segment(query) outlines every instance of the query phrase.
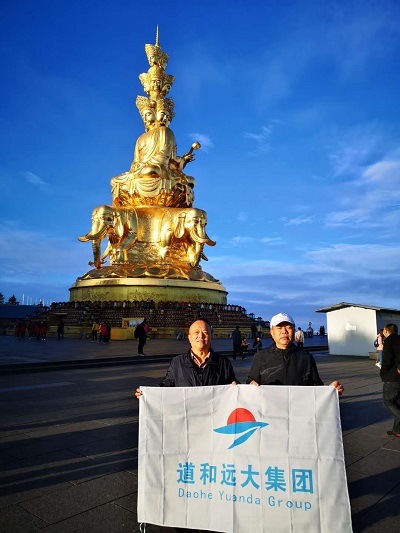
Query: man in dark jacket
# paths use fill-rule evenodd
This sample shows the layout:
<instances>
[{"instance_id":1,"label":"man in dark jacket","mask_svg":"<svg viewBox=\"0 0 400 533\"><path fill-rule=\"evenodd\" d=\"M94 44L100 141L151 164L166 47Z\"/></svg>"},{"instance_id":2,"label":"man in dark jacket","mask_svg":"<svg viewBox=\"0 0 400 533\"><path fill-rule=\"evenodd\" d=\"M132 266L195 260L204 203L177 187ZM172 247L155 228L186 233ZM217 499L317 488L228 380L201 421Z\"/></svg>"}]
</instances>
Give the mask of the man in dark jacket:
<instances>
[{"instance_id":1,"label":"man in dark jacket","mask_svg":"<svg viewBox=\"0 0 400 533\"><path fill-rule=\"evenodd\" d=\"M58 322L57 329L57 336L58 340L63 339L64 339L64 322L61 317Z\"/></svg>"},{"instance_id":2,"label":"man in dark jacket","mask_svg":"<svg viewBox=\"0 0 400 533\"><path fill-rule=\"evenodd\" d=\"M398 334L398 325L391 323L386 325L382 332L385 338L382 355L382 363L380 373L381 378L383 382L383 401L386 408L394 417L393 426L392 430L387 431L388 435L400 437L400 337Z\"/></svg>"},{"instance_id":3,"label":"man in dark jacket","mask_svg":"<svg viewBox=\"0 0 400 533\"><path fill-rule=\"evenodd\" d=\"M140 356L146 356L143 352L144 345L146 344L148 328L148 324L145 318L142 323L138 324L135 330L134 335L135 338L138 339L138 351L137 355Z\"/></svg>"},{"instance_id":4,"label":"man in dark jacket","mask_svg":"<svg viewBox=\"0 0 400 533\"><path fill-rule=\"evenodd\" d=\"M235 384L237 383L236 377L231 363L229 359L219 355L211 349L211 328L209 322L205 320L197 320L190 326L188 337L191 347L188 352L173 358L165 376L159 386L170 387L184 387ZM139 387L136 391L136 397L139 398L141 394Z\"/></svg>"},{"instance_id":5,"label":"man in dark jacket","mask_svg":"<svg viewBox=\"0 0 400 533\"><path fill-rule=\"evenodd\" d=\"M258 352L254 356L253 363L250 372L248 382L254 385L300 385L311 386L324 385L319 375L315 361L312 355L305 350L297 347L293 342L295 325L293 318L289 315L285 313L280 313L272 317L270 324L270 331L274 342L271 346ZM341 394L343 390L343 386L338 381L334 381L330 384Z\"/></svg>"},{"instance_id":6,"label":"man in dark jacket","mask_svg":"<svg viewBox=\"0 0 400 533\"><path fill-rule=\"evenodd\" d=\"M235 330L232 332L233 348L233 360L236 360L236 355L238 354L240 355L242 359L244 359L242 347L242 335L240 331L239 326L236 326Z\"/></svg>"}]
</instances>

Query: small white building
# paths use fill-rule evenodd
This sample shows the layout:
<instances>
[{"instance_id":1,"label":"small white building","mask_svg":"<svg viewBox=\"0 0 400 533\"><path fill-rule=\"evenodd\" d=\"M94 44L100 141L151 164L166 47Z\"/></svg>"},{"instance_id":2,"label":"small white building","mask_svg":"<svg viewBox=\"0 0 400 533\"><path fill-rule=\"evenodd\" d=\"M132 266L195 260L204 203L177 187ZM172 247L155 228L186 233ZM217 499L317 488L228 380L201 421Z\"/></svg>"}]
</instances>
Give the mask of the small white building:
<instances>
[{"instance_id":1,"label":"small white building","mask_svg":"<svg viewBox=\"0 0 400 533\"><path fill-rule=\"evenodd\" d=\"M400 331L400 310L396 309L392 309L343 302L316 310L314 312L326 313L328 340L330 354L335 355L351 355L368 357L370 352L375 351L374 342L379 330L389 323L393 323L397 324Z\"/></svg>"}]
</instances>

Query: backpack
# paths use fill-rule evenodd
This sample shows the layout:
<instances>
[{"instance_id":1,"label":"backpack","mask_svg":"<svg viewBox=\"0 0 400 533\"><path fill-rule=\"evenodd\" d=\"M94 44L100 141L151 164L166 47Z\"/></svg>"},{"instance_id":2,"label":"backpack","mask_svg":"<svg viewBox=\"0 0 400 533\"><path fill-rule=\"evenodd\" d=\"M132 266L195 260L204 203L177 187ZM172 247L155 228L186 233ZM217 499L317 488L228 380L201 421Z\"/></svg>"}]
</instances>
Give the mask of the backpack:
<instances>
[{"instance_id":1,"label":"backpack","mask_svg":"<svg viewBox=\"0 0 400 533\"><path fill-rule=\"evenodd\" d=\"M376 349L379 345L378 338L376 338L374 342L374 346Z\"/></svg>"}]
</instances>

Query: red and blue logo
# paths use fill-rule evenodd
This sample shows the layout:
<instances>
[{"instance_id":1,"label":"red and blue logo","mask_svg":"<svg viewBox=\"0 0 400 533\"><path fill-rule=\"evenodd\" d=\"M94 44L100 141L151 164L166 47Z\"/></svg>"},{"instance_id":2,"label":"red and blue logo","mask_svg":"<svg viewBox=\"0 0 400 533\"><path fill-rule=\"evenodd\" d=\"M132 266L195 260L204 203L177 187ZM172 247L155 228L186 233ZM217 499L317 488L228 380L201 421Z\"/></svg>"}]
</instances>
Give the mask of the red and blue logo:
<instances>
[{"instance_id":1,"label":"red and blue logo","mask_svg":"<svg viewBox=\"0 0 400 533\"><path fill-rule=\"evenodd\" d=\"M257 422L254 416L249 410L242 408L236 408L230 415L227 420L227 425L213 430L218 433L233 435L241 435L235 439L228 449L231 449L247 441L253 434L258 429L268 426L268 424L264 422Z\"/></svg>"}]
</instances>

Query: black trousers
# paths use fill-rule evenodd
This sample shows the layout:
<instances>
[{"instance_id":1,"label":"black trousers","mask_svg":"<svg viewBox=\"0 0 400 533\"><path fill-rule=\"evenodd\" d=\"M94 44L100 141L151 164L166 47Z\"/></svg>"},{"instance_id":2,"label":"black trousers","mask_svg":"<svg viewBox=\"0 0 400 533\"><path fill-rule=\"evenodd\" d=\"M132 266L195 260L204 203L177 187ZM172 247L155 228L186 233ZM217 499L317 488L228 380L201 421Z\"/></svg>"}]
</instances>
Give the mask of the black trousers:
<instances>
[{"instance_id":1,"label":"black trousers","mask_svg":"<svg viewBox=\"0 0 400 533\"><path fill-rule=\"evenodd\" d=\"M233 357L234 361L236 358L236 354L239 354L243 359L243 354L242 350L241 343L234 343L233 346Z\"/></svg>"},{"instance_id":2,"label":"black trousers","mask_svg":"<svg viewBox=\"0 0 400 533\"><path fill-rule=\"evenodd\" d=\"M138 354L142 354L143 353L143 349L145 345L147 337L140 337L139 339L138 350Z\"/></svg>"},{"instance_id":3,"label":"black trousers","mask_svg":"<svg viewBox=\"0 0 400 533\"><path fill-rule=\"evenodd\" d=\"M400 382L383 382L383 402L386 409L394 416L393 423L393 432L400 435Z\"/></svg>"}]
</instances>

